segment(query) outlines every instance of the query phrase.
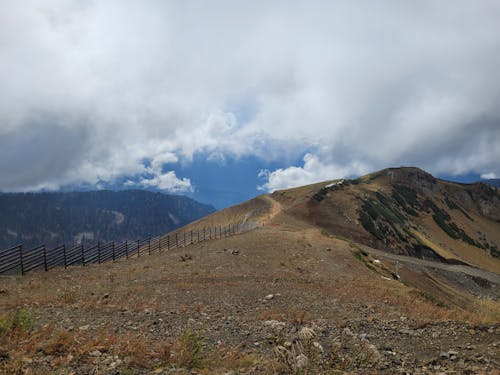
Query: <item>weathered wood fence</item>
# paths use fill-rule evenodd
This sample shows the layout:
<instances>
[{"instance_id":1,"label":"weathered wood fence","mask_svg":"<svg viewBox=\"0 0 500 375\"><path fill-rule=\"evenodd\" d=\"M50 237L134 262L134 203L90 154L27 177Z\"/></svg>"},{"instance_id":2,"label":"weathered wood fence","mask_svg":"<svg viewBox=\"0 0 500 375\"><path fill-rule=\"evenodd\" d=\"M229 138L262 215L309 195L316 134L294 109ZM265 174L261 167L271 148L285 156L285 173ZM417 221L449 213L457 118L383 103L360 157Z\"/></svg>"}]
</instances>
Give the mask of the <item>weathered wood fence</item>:
<instances>
[{"instance_id":1,"label":"weathered wood fence","mask_svg":"<svg viewBox=\"0 0 500 375\"><path fill-rule=\"evenodd\" d=\"M28 250L21 244L5 250L0 250L0 274L7 273L18 273L25 274L36 269L47 271L56 267L66 267L76 265L83 266L94 263L102 263L116 260L121 258L138 257L176 248L185 247L197 243L227 237L253 229L258 225L250 222L242 224L232 224L225 226L218 226L187 231L173 232L166 235L133 241L98 243L86 247L82 244L70 246L64 244L50 249L45 244Z\"/></svg>"}]
</instances>

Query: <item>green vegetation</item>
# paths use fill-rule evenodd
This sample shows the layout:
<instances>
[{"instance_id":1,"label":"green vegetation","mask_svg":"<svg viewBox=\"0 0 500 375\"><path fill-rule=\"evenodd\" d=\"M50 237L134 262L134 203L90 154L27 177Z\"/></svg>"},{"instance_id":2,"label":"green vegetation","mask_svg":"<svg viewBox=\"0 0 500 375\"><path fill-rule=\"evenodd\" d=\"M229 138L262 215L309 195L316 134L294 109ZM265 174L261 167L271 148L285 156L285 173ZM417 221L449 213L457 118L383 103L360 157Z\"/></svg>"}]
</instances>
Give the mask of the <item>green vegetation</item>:
<instances>
[{"instance_id":1,"label":"green vegetation","mask_svg":"<svg viewBox=\"0 0 500 375\"><path fill-rule=\"evenodd\" d=\"M365 201L361 209L365 210L375 221L379 215L390 223L403 223L405 220L404 216L392 208L392 205L386 197L379 193L376 194L379 199L380 204L370 200Z\"/></svg>"},{"instance_id":2,"label":"green vegetation","mask_svg":"<svg viewBox=\"0 0 500 375\"><path fill-rule=\"evenodd\" d=\"M202 363L205 358L203 351L205 345L201 333L194 330L188 325L187 325L182 335L176 343L176 350L178 354L177 363L180 367L185 367L189 369L198 368L202 368L203 363Z\"/></svg>"},{"instance_id":3,"label":"green vegetation","mask_svg":"<svg viewBox=\"0 0 500 375\"><path fill-rule=\"evenodd\" d=\"M371 199L364 201L359 212L359 220L362 224L363 228L380 240L384 240L390 232L391 227L400 240L406 242L405 236L397 229L396 224L402 224L405 222L405 218L394 206L393 202L386 196L378 192L376 194L378 202Z\"/></svg>"},{"instance_id":4,"label":"green vegetation","mask_svg":"<svg viewBox=\"0 0 500 375\"><path fill-rule=\"evenodd\" d=\"M374 222L368 214L364 211L360 211L359 214L359 220L361 223L364 229L379 239L382 240L385 238L384 234L377 228Z\"/></svg>"},{"instance_id":5,"label":"green vegetation","mask_svg":"<svg viewBox=\"0 0 500 375\"><path fill-rule=\"evenodd\" d=\"M464 215L467 218L471 221L474 221L474 219L463 209L457 204L453 201L451 200L447 197L445 197L445 202L447 205L449 209L455 209L461 211Z\"/></svg>"},{"instance_id":6,"label":"green vegetation","mask_svg":"<svg viewBox=\"0 0 500 375\"><path fill-rule=\"evenodd\" d=\"M369 254L365 251L356 246L353 246L356 250L353 251L353 255L370 270L375 272L378 273L378 272L373 265L369 262L368 257Z\"/></svg>"},{"instance_id":7,"label":"green vegetation","mask_svg":"<svg viewBox=\"0 0 500 375\"><path fill-rule=\"evenodd\" d=\"M17 330L21 330L26 331L31 329L33 325L34 319L32 313L26 310L22 309L10 314L5 314L0 316L0 338L6 335L10 332Z\"/></svg>"},{"instance_id":8,"label":"green vegetation","mask_svg":"<svg viewBox=\"0 0 500 375\"><path fill-rule=\"evenodd\" d=\"M445 202L447 205L449 209L460 209L460 208L455 202L451 200L447 197L445 197Z\"/></svg>"},{"instance_id":9,"label":"green vegetation","mask_svg":"<svg viewBox=\"0 0 500 375\"><path fill-rule=\"evenodd\" d=\"M491 245L490 248L490 253L493 257L498 258L500 258L500 252L497 246L495 245Z\"/></svg>"},{"instance_id":10,"label":"green vegetation","mask_svg":"<svg viewBox=\"0 0 500 375\"><path fill-rule=\"evenodd\" d=\"M410 215L415 217L419 216L417 211L412 207L418 205L417 196L416 192L412 189L409 188L402 185L395 185L395 186L392 192L392 198L401 206L404 211Z\"/></svg>"},{"instance_id":11,"label":"green vegetation","mask_svg":"<svg viewBox=\"0 0 500 375\"><path fill-rule=\"evenodd\" d=\"M417 294L421 297L439 307L446 308L448 308L448 306L443 302L439 299L433 295L429 293L422 291L418 291Z\"/></svg>"},{"instance_id":12,"label":"green vegetation","mask_svg":"<svg viewBox=\"0 0 500 375\"><path fill-rule=\"evenodd\" d=\"M336 191L344 188L350 185L351 184L351 180L341 180L329 186L322 187L318 192L313 195L313 199L314 199L319 202L320 202L325 198L328 193L332 191Z\"/></svg>"},{"instance_id":13,"label":"green vegetation","mask_svg":"<svg viewBox=\"0 0 500 375\"><path fill-rule=\"evenodd\" d=\"M64 242L69 243L86 232L85 241L98 239L103 242L128 240L161 235L213 212L215 208L197 202L186 197L136 190L113 192L113 191L39 193L0 193L0 250L22 243L27 249L45 243L49 246L57 246Z\"/></svg>"},{"instance_id":14,"label":"green vegetation","mask_svg":"<svg viewBox=\"0 0 500 375\"><path fill-rule=\"evenodd\" d=\"M452 238L457 240L461 240L473 246L480 248L485 248L480 243L476 241L472 238L462 229L458 227L455 223L451 221L451 217L445 210L441 209L431 200L428 199L423 203L434 211L433 218L436 223L440 228ZM449 207L450 205L458 207L458 206L450 201L448 205Z\"/></svg>"},{"instance_id":15,"label":"green vegetation","mask_svg":"<svg viewBox=\"0 0 500 375\"><path fill-rule=\"evenodd\" d=\"M408 204L411 206L416 207L418 206L417 193L414 189L408 187L403 185L395 184L393 190L393 196L398 196L400 200L402 199Z\"/></svg>"}]
</instances>

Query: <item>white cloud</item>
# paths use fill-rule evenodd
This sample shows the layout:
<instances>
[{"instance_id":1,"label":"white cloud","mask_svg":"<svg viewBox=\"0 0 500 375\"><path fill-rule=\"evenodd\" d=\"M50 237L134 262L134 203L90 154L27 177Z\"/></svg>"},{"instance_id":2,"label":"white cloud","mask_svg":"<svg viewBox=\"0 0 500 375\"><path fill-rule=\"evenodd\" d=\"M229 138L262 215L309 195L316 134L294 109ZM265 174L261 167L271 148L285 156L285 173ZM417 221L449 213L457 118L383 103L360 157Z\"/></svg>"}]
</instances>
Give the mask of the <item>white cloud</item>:
<instances>
[{"instance_id":1,"label":"white cloud","mask_svg":"<svg viewBox=\"0 0 500 375\"><path fill-rule=\"evenodd\" d=\"M185 186L185 177L177 181L162 169L175 169L169 164L189 162L197 152L206 154L209 159L223 162L229 156L253 155L266 160L290 160L311 149L324 166L291 167L269 173L269 185L266 189L286 185L285 180L307 181L319 178L328 179L357 170L356 164L373 170L393 165L417 165L436 173L500 173L500 78L497 71L500 64L500 3L495 0L484 0L479 3L462 0L398 2L267 1L163 2L52 0L0 1L8 11L0 14L0 190L20 190L43 186L58 187L65 184L111 182L124 176L152 175L158 186Z\"/></svg>"},{"instance_id":2,"label":"white cloud","mask_svg":"<svg viewBox=\"0 0 500 375\"><path fill-rule=\"evenodd\" d=\"M490 173L486 173L481 175L481 179L496 179L498 178L496 174L491 172Z\"/></svg>"},{"instance_id":3,"label":"white cloud","mask_svg":"<svg viewBox=\"0 0 500 375\"><path fill-rule=\"evenodd\" d=\"M263 190L271 192L278 190L290 188L328 180L347 177L355 175L359 175L367 172L367 168L361 164L357 163L353 163L343 166L337 165L334 163L325 163L316 155L310 154L306 154L303 159L304 163L303 167L298 167L294 166L283 169L278 169L274 171L261 170L258 176L267 180L263 185L259 186L259 190Z\"/></svg>"},{"instance_id":4,"label":"white cloud","mask_svg":"<svg viewBox=\"0 0 500 375\"><path fill-rule=\"evenodd\" d=\"M169 172L156 174L151 178L144 178L138 183L141 185L147 187L152 187L164 190L171 192L189 192L193 191L190 179L186 178L178 179L174 171L167 171Z\"/></svg>"}]
</instances>

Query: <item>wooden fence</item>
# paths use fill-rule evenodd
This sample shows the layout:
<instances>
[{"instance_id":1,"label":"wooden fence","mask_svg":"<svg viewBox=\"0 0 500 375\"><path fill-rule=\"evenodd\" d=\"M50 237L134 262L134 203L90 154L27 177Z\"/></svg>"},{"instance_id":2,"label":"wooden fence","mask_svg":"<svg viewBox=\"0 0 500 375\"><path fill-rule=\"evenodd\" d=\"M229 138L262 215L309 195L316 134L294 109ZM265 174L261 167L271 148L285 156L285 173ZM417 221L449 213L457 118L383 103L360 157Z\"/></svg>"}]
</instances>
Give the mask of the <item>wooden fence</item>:
<instances>
[{"instance_id":1,"label":"wooden fence","mask_svg":"<svg viewBox=\"0 0 500 375\"><path fill-rule=\"evenodd\" d=\"M248 223L241 224L233 224L225 226L218 226L189 231L175 232L162 236L133 241L99 243L85 247L81 244L72 246L63 244L54 248L49 248L43 245L30 249L25 249L22 244L5 250L0 250L0 274L7 273L19 273L23 275L36 269L48 271L55 267L79 265L84 266L93 263L102 263L116 260L121 258L138 257L176 248L185 247L197 243L227 237L253 229L257 226L257 223Z\"/></svg>"}]
</instances>

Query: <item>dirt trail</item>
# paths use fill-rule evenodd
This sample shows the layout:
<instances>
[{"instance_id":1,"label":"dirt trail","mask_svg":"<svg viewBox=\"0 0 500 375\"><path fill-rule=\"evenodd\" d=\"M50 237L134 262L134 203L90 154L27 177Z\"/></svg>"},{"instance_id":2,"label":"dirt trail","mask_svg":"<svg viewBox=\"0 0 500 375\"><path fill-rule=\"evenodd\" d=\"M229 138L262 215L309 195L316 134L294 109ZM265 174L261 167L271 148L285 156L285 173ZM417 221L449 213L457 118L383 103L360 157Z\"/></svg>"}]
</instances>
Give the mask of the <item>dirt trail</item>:
<instances>
[{"instance_id":1,"label":"dirt trail","mask_svg":"<svg viewBox=\"0 0 500 375\"><path fill-rule=\"evenodd\" d=\"M283 208L281 204L268 195L263 195L262 198L270 205L269 210L269 212L266 219L262 221L266 222L270 221L276 217L277 215L283 211Z\"/></svg>"},{"instance_id":2,"label":"dirt trail","mask_svg":"<svg viewBox=\"0 0 500 375\"><path fill-rule=\"evenodd\" d=\"M397 255L378 250L365 246L359 245L365 250L379 257L383 257L399 261L403 263L408 263L421 266L440 269L453 272L463 273L470 276L483 278L493 283L500 285L500 275L477 268L463 265L452 265L429 260L425 260L403 255Z\"/></svg>"}]
</instances>

